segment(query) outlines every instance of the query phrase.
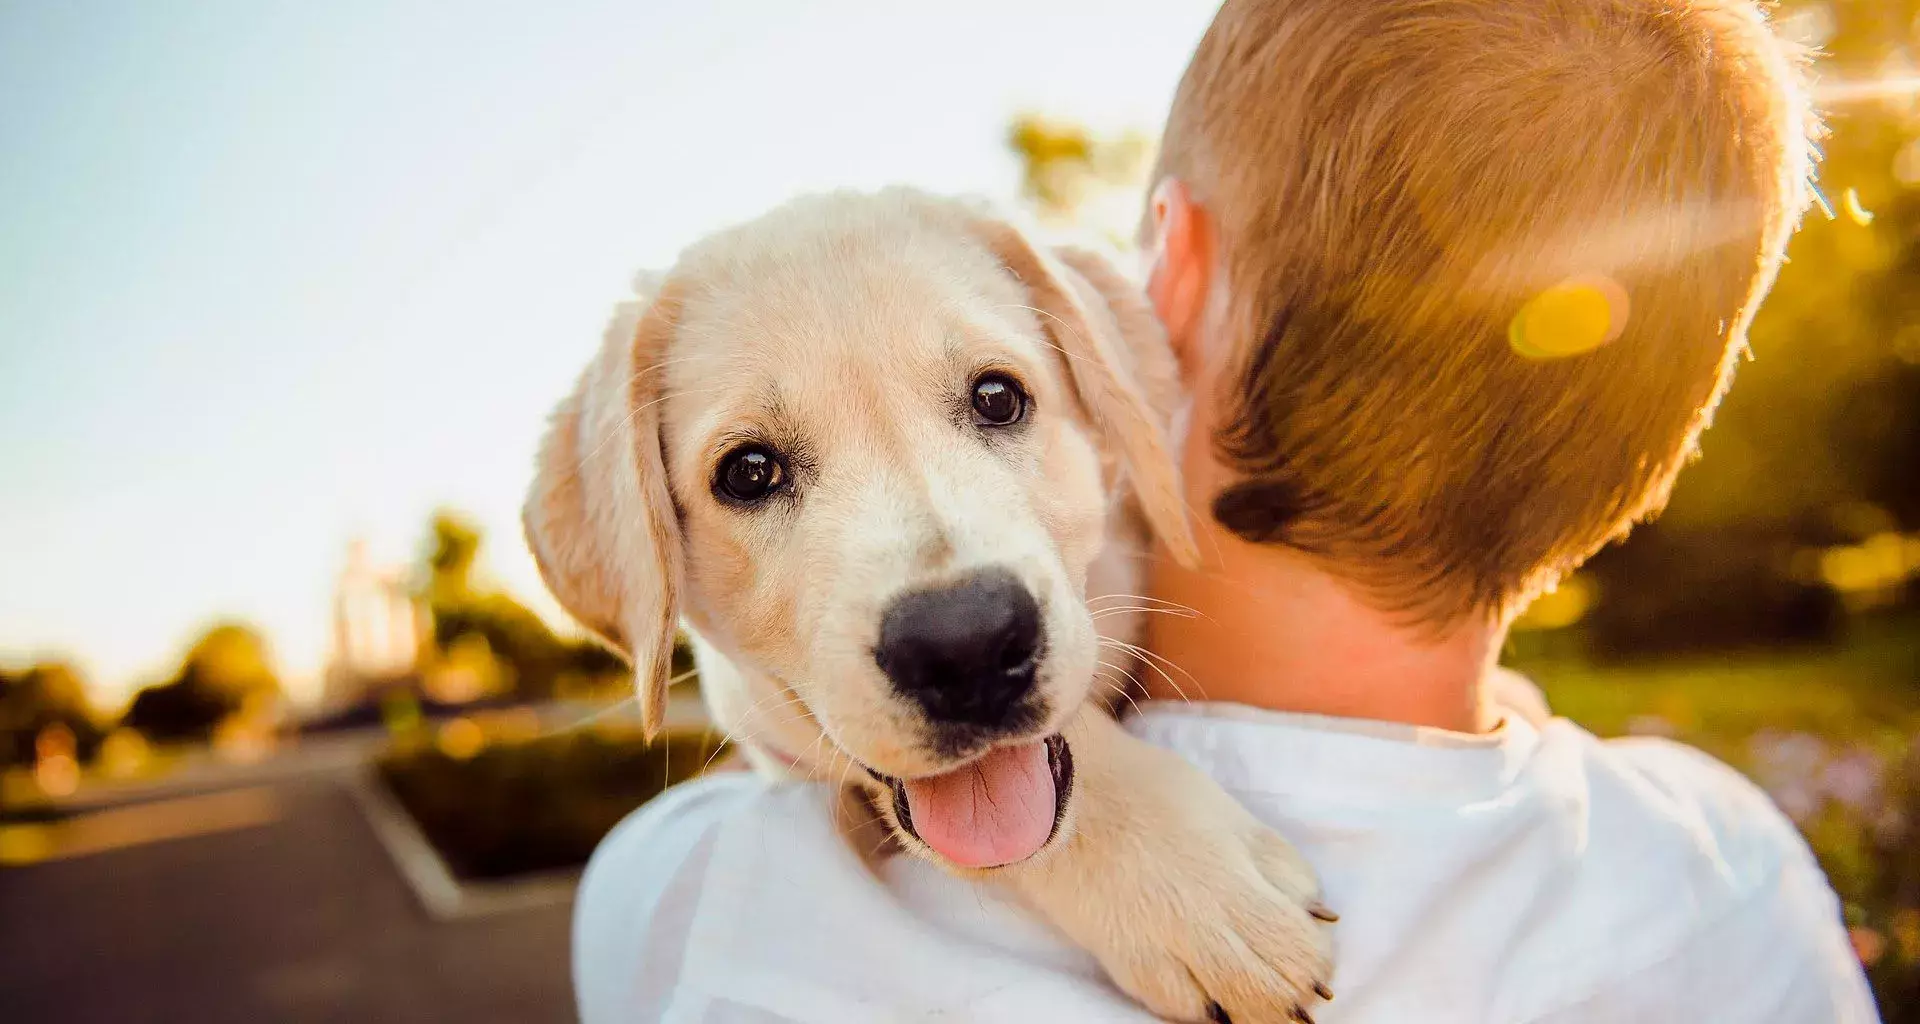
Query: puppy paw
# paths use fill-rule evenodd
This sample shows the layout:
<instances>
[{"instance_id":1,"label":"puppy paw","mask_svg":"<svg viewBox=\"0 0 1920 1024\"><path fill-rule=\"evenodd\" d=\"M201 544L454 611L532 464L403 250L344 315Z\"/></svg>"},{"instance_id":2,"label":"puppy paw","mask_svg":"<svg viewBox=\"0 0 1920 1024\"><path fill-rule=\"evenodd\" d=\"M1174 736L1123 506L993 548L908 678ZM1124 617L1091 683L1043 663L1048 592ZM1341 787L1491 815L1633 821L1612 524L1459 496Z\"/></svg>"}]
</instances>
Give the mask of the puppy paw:
<instances>
[{"instance_id":1,"label":"puppy paw","mask_svg":"<svg viewBox=\"0 0 1920 1024\"><path fill-rule=\"evenodd\" d=\"M1333 913L1321 903L1318 878L1298 852L1178 755L1109 733L1075 756L1082 769L1070 835L1034 862L1009 871L1007 878L1074 941L1093 954L1118 986L1158 1015L1174 1021L1311 1022L1315 1006L1331 997Z\"/></svg>"},{"instance_id":2,"label":"puppy paw","mask_svg":"<svg viewBox=\"0 0 1920 1024\"><path fill-rule=\"evenodd\" d=\"M1330 924L1333 914L1320 905L1314 880L1289 864L1296 856L1274 836L1258 834L1208 843L1216 848L1178 868L1163 869L1164 886L1117 917L1106 937L1086 943L1118 986L1160 1016L1179 1021L1312 1021L1312 1007L1334 995L1328 985L1332 969Z\"/></svg>"}]
</instances>

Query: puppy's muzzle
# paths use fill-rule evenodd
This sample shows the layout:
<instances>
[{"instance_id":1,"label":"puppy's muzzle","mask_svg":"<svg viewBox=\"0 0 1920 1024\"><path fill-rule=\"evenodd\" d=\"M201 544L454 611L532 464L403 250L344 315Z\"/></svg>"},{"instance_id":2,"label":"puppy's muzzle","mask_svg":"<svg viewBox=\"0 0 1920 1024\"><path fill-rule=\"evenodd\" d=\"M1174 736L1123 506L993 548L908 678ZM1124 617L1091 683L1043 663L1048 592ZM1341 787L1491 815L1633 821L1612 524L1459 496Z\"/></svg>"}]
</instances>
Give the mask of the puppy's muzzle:
<instances>
[{"instance_id":1,"label":"puppy's muzzle","mask_svg":"<svg viewBox=\"0 0 1920 1024\"><path fill-rule=\"evenodd\" d=\"M1040 607L1028 589L1007 570L994 568L944 587L910 592L895 599L884 613L874 654L877 663L900 694L923 710L931 725L989 732L1007 732L1029 727L1038 719L1032 698L1045 640Z\"/></svg>"}]
</instances>

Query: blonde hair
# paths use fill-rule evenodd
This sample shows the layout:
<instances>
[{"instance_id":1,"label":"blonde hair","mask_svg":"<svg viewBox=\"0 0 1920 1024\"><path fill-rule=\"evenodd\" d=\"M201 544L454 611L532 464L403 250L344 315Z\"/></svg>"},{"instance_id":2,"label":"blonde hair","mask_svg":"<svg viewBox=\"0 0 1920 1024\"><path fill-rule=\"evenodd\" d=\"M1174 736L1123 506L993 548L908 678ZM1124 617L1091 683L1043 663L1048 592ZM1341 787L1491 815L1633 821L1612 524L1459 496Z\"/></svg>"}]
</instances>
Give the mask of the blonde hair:
<instances>
[{"instance_id":1,"label":"blonde hair","mask_svg":"<svg viewBox=\"0 0 1920 1024\"><path fill-rule=\"evenodd\" d=\"M1215 441L1238 478L1213 501L1214 517L1241 536L1322 556L1380 603L1435 624L1474 614L1506 615L1662 504L1727 384L1754 314L1809 197L1811 116L1803 96L1798 56L1772 35L1758 6L1743 0L1227 0L1199 47L1174 99L1155 178L1179 178L1213 219L1236 359L1221 385L1227 415ZM1571 279L1600 282L1612 340L1590 351L1554 359L1516 344L1509 331L1529 300Z\"/></svg>"}]
</instances>

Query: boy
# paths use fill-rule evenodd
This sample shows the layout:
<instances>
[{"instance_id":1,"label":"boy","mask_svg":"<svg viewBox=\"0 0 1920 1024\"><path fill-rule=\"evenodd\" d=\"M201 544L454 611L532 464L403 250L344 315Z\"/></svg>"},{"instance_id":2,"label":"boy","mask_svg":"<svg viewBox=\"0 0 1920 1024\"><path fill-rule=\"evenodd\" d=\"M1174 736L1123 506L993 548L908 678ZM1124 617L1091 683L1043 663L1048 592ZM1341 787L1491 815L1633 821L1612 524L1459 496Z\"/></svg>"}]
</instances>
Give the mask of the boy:
<instances>
[{"instance_id":1,"label":"boy","mask_svg":"<svg viewBox=\"0 0 1920 1024\"><path fill-rule=\"evenodd\" d=\"M1210 558L1201 571L1157 570L1154 595L1200 614L1154 617L1153 648L1193 678L1182 687L1209 704L1151 703L1128 727L1195 762L1312 859L1337 910L1337 1001L1314 1011L1321 1021L1868 1021L1875 1013L1828 887L1795 831L1749 783L1701 754L1664 742L1606 743L1526 708L1528 688L1494 666L1509 621L1532 597L1661 503L1720 394L1807 197L1809 121L1794 66L1751 3L1734 0L1228 0L1196 53L1171 111L1143 241L1152 261L1148 284L1195 398L1185 439L1186 481ZM863 875L814 800L737 777L682 787L610 836L584 880L576 917L575 977L584 1020L1139 1020L1090 964L998 895L903 857ZM732 872L712 855L721 834L778 847L774 879Z\"/></svg>"}]
</instances>

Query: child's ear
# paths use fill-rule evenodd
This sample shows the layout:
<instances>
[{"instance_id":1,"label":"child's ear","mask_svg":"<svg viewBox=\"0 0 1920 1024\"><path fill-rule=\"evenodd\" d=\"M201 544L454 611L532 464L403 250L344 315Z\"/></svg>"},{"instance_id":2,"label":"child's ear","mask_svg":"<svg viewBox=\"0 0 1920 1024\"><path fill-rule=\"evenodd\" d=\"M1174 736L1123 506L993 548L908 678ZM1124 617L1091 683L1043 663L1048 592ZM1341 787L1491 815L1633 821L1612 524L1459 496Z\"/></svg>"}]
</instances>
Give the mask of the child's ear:
<instances>
[{"instance_id":1,"label":"child's ear","mask_svg":"<svg viewBox=\"0 0 1920 1024\"><path fill-rule=\"evenodd\" d=\"M1151 236L1149 240L1146 291L1179 362L1184 382L1191 390L1197 383L1196 370L1205 363L1201 349L1207 301L1212 284L1213 254L1211 223L1206 211L1193 201L1184 184L1175 178L1164 178L1154 189L1150 199Z\"/></svg>"}]
</instances>

